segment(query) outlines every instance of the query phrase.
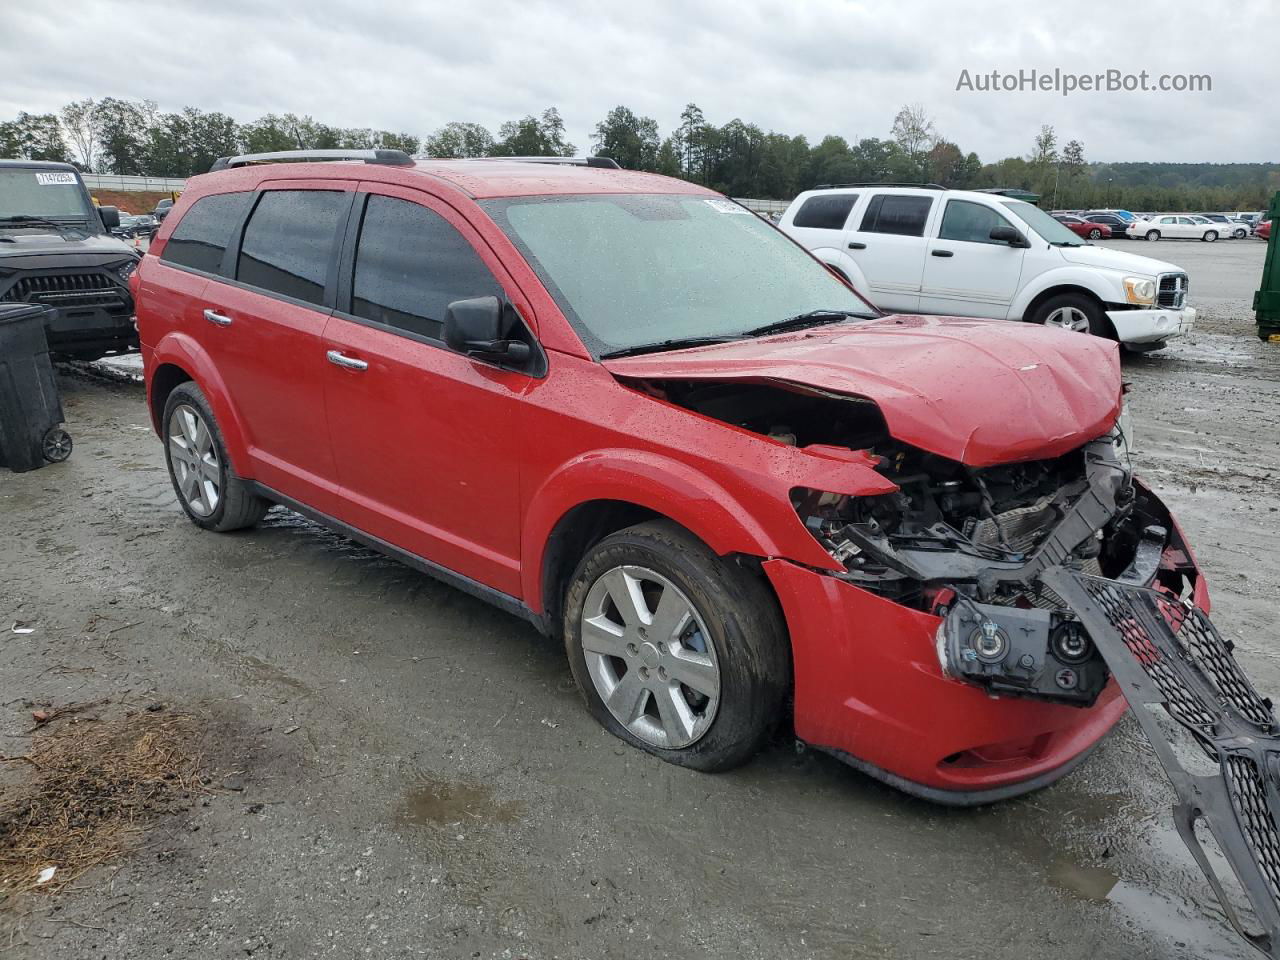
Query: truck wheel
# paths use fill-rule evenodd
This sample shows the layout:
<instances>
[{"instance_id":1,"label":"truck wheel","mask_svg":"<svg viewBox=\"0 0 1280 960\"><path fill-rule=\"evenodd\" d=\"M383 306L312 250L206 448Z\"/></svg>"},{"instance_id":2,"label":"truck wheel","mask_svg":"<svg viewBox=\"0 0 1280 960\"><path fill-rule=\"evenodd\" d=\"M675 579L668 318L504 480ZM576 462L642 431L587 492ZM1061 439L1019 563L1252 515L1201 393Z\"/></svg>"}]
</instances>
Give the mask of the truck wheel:
<instances>
[{"instance_id":1,"label":"truck wheel","mask_svg":"<svg viewBox=\"0 0 1280 960\"><path fill-rule=\"evenodd\" d=\"M1026 321L1049 327L1055 327L1072 332L1089 333L1100 336L1109 336L1111 332L1110 324L1097 303L1090 298L1080 294L1066 293L1048 298L1026 317Z\"/></svg>"},{"instance_id":2,"label":"truck wheel","mask_svg":"<svg viewBox=\"0 0 1280 960\"><path fill-rule=\"evenodd\" d=\"M1215 242L1218 238L1217 232L1210 230L1205 233L1201 239L1205 242Z\"/></svg>"},{"instance_id":3,"label":"truck wheel","mask_svg":"<svg viewBox=\"0 0 1280 960\"><path fill-rule=\"evenodd\" d=\"M1100 230L1096 228L1090 230L1088 234L1088 238L1092 240L1096 240L1100 239L1102 235Z\"/></svg>"},{"instance_id":4,"label":"truck wheel","mask_svg":"<svg viewBox=\"0 0 1280 960\"><path fill-rule=\"evenodd\" d=\"M1158 230L1150 230L1145 234L1145 239L1152 242L1158 241L1161 235Z\"/></svg>"},{"instance_id":5,"label":"truck wheel","mask_svg":"<svg viewBox=\"0 0 1280 960\"><path fill-rule=\"evenodd\" d=\"M178 499L189 519L201 528L218 532L226 532L251 526L258 522L270 507L268 502L252 493L248 485L232 472L221 433L202 391L189 380L175 388L166 401L163 419L163 434L166 462Z\"/></svg>"},{"instance_id":6,"label":"truck wheel","mask_svg":"<svg viewBox=\"0 0 1280 960\"><path fill-rule=\"evenodd\" d=\"M686 531L666 520L636 525L604 538L583 557L567 589L564 632L570 668L592 714L614 736L672 763L706 771L727 770L750 759L779 720L792 683L789 643L781 612L765 584L734 561L720 557Z\"/></svg>"}]
</instances>

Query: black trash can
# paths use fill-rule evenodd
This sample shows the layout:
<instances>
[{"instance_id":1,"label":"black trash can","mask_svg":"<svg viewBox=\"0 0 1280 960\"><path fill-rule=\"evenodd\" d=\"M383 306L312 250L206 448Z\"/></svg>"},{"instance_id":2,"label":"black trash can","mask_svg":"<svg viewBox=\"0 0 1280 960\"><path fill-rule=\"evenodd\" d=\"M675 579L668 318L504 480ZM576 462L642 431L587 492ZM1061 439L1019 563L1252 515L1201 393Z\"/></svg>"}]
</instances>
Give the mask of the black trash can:
<instances>
[{"instance_id":1,"label":"black trash can","mask_svg":"<svg viewBox=\"0 0 1280 960\"><path fill-rule=\"evenodd\" d=\"M65 460L71 453L71 437L61 428L63 413L45 334L46 308L38 305L0 303L0 466L19 472L34 470L45 463Z\"/></svg>"}]
</instances>

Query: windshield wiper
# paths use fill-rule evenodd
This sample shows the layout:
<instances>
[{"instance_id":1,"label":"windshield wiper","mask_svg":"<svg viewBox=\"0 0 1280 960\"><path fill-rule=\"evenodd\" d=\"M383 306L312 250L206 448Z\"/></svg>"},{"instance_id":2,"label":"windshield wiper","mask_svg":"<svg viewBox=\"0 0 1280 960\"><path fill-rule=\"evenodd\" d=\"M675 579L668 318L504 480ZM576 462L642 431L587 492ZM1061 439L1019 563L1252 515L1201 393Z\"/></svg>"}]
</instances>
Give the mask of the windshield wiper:
<instances>
[{"instance_id":1,"label":"windshield wiper","mask_svg":"<svg viewBox=\"0 0 1280 960\"><path fill-rule=\"evenodd\" d=\"M13 215L0 218L0 225L24 226L29 225L45 225L50 226L60 231L65 230L75 230L83 233L87 233L81 221L77 223L64 222L33 215Z\"/></svg>"},{"instance_id":2,"label":"windshield wiper","mask_svg":"<svg viewBox=\"0 0 1280 960\"><path fill-rule=\"evenodd\" d=\"M758 336L835 322L850 318L869 319L869 314L838 309L818 309L783 319L745 331L744 336Z\"/></svg>"},{"instance_id":3,"label":"windshield wiper","mask_svg":"<svg viewBox=\"0 0 1280 960\"><path fill-rule=\"evenodd\" d=\"M682 338L674 338L652 343L636 345L600 354L600 359L610 359L703 345L724 343L742 339L742 335L721 335L719 336L697 336Z\"/></svg>"}]
</instances>

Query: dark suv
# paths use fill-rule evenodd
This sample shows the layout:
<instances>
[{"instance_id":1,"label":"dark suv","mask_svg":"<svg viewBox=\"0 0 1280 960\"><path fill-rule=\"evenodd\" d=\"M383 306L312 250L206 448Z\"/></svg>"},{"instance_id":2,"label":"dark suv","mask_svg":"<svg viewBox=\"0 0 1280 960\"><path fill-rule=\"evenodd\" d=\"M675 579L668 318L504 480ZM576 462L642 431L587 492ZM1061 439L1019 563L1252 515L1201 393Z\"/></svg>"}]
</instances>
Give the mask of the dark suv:
<instances>
[{"instance_id":1,"label":"dark suv","mask_svg":"<svg viewBox=\"0 0 1280 960\"><path fill-rule=\"evenodd\" d=\"M138 264L141 254L109 232L119 226L119 215L114 207L95 207L75 167L68 164L0 159L0 302L25 302L54 308L47 325L48 344L55 353L75 359L91 359L136 348L137 336L133 321L133 300L126 282Z\"/></svg>"}]
</instances>

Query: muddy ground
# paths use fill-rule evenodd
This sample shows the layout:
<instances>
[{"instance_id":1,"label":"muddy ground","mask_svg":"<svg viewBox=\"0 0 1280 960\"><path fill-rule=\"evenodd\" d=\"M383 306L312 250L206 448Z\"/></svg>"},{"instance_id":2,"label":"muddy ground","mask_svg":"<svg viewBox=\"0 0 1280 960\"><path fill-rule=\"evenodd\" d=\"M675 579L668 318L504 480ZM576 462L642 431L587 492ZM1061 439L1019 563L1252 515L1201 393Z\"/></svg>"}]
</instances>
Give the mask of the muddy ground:
<instances>
[{"instance_id":1,"label":"muddy ground","mask_svg":"<svg viewBox=\"0 0 1280 960\"><path fill-rule=\"evenodd\" d=\"M819 754L798 754L784 738L742 771L712 777L665 765L608 737L582 709L561 651L516 620L278 509L254 532L225 536L200 532L181 517L144 410L141 385L64 369L65 408L77 449L68 463L21 476L0 472L0 755L24 752L33 702L155 702L199 716L207 727L211 795L148 828L135 854L93 871L57 896L29 895L0 909L0 955L28 958L303 957L617 958L674 956L744 958L1244 958L1252 955L1224 926L1201 877L1170 826L1169 793L1136 725L1127 719L1075 775L1034 796L975 811L950 811L909 799ZM1118 240L1117 245L1182 263L1204 317L1192 338L1156 355L1128 360L1141 470L1176 509L1212 582L1215 617L1266 694L1280 693L1275 617L1280 534L1280 350L1255 340L1246 309L1261 266L1262 243L1140 245ZM14 620L32 623L34 633L11 633Z\"/></svg>"}]
</instances>

